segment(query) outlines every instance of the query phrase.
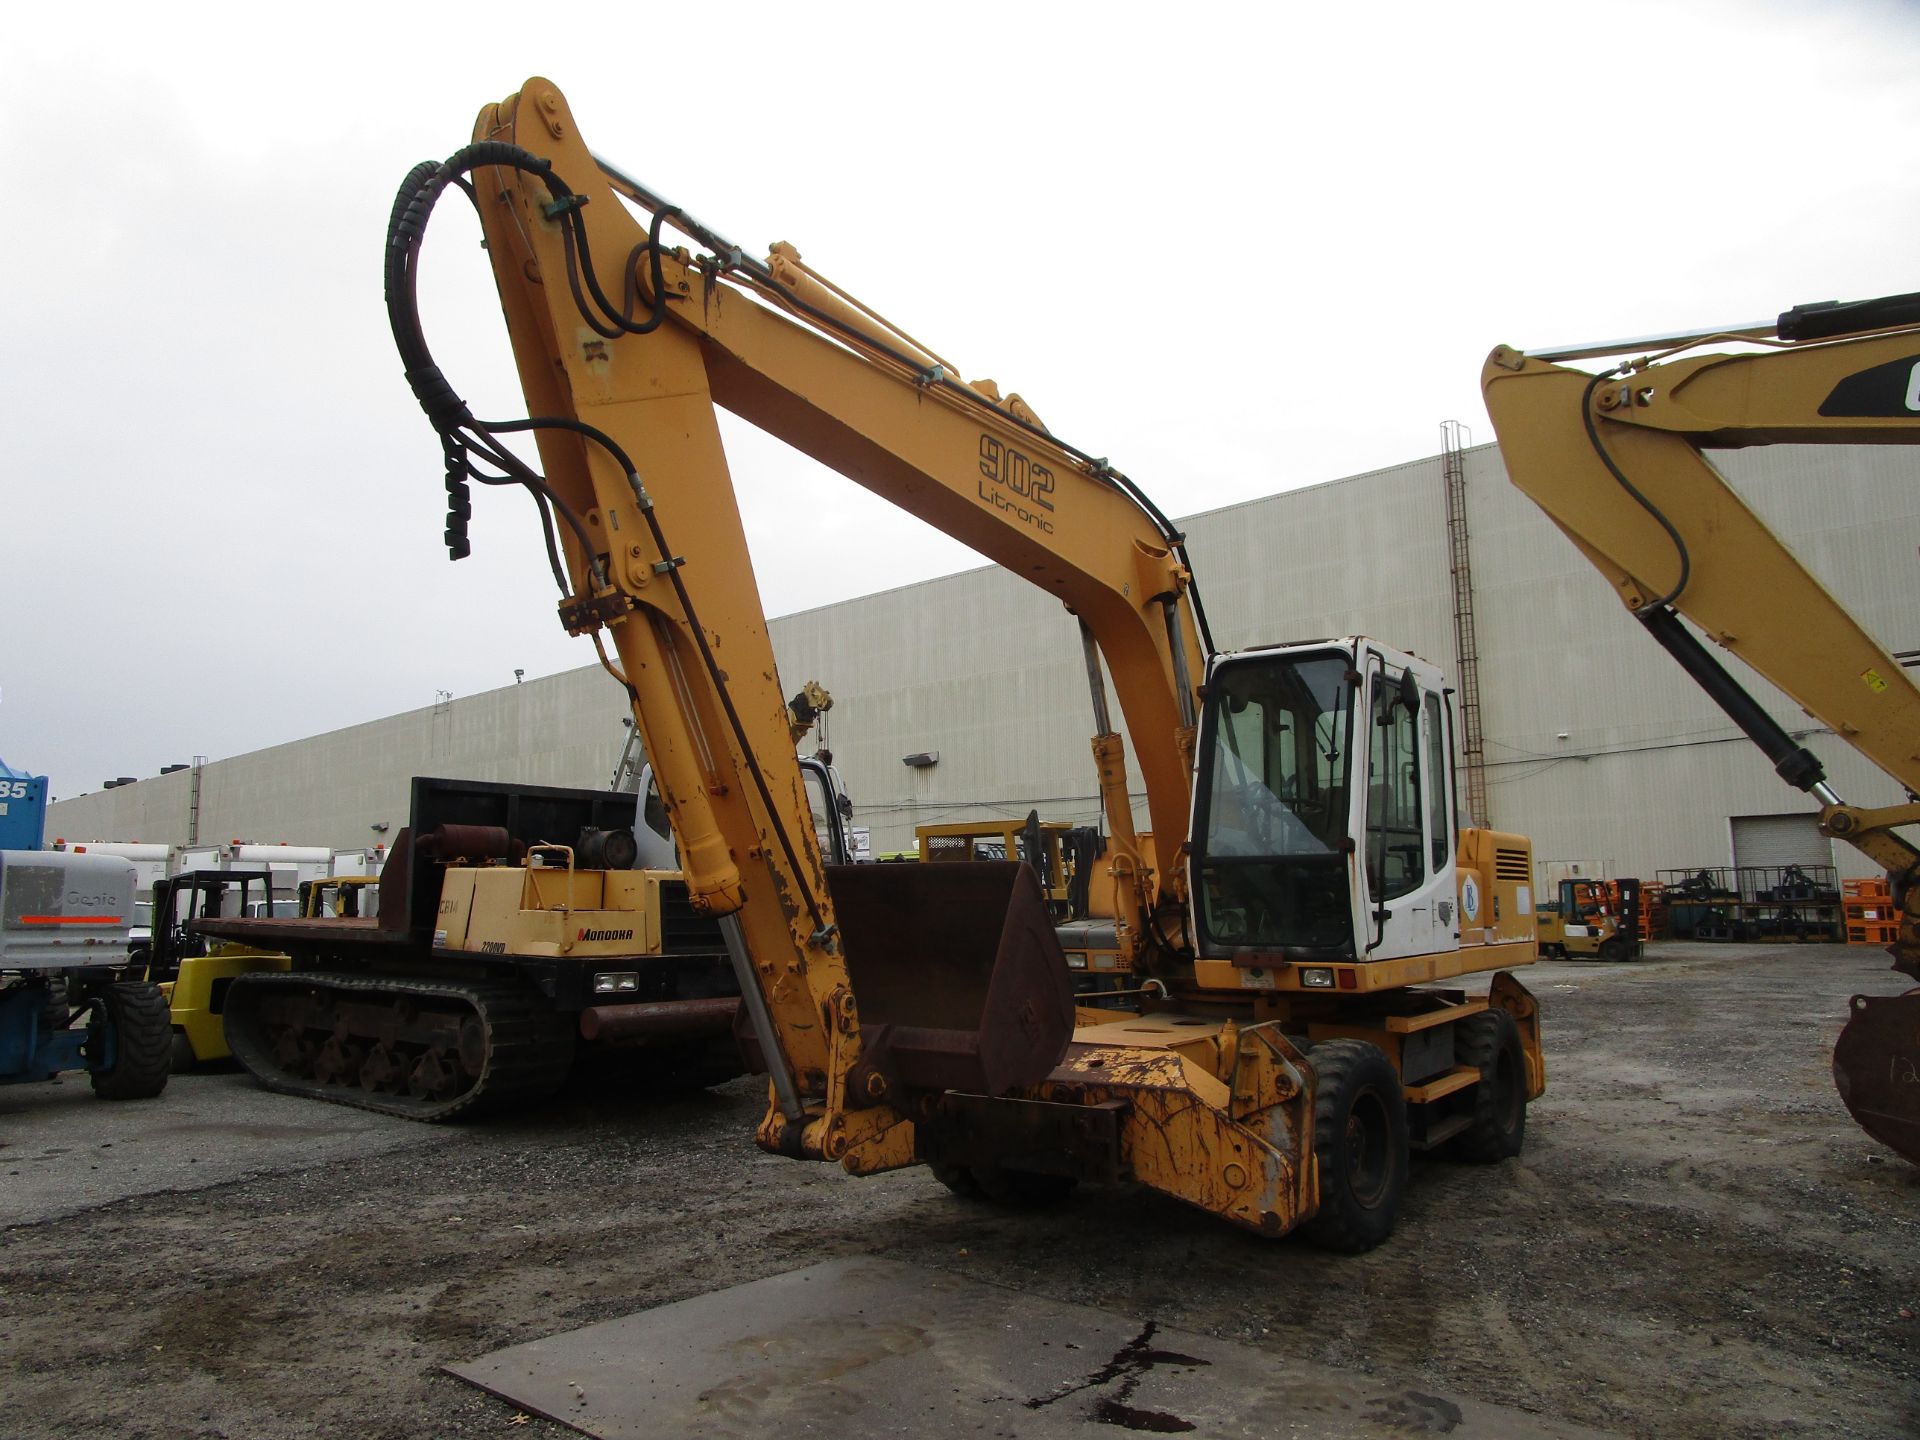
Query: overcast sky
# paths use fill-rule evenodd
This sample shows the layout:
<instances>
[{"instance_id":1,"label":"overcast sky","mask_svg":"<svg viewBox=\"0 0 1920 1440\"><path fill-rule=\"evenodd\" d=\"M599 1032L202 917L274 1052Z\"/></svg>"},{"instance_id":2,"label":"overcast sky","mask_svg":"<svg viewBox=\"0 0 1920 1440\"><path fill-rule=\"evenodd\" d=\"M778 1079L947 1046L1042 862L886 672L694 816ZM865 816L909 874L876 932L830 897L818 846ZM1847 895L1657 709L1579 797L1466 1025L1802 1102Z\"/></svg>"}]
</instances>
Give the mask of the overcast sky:
<instances>
[{"instance_id":1,"label":"overcast sky","mask_svg":"<svg viewBox=\"0 0 1920 1440\"><path fill-rule=\"evenodd\" d=\"M560 84L591 146L752 250L790 239L812 264L978 376L1023 392L1056 433L1124 468L1176 517L1434 453L1444 419L1491 439L1476 387L1485 351L1767 318L1794 303L1919 289L1920 7L1890 3L1175 5L766 5L13 6L0 60L11 115L9 261L0 272L5 561L0 566L0 756L69 796L197 754L220 758L387 714L590 662L560 631L531 508L519 495L477 490L471 560L445 561L438 445L400 377L381 301L380 255L393 192L410 165L463 145L477 110L539 73ZM768 612L777 615L969 567L971 554L730 419L726 432ZM524 414L472 215L449 205L427 241L426 323L437 357L480 415Z\"/></svg>"}]
</instances>

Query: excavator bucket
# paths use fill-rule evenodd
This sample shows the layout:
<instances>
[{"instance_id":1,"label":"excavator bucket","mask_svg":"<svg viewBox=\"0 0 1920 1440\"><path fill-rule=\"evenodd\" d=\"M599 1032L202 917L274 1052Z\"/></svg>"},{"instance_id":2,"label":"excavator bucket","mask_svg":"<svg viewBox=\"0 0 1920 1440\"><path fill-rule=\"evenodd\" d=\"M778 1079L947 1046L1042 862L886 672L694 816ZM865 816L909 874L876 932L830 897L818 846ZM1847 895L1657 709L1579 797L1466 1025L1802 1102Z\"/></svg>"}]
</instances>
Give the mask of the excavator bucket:
<instances>
[{"instance_id":1,"label":"excavator bucket","mask_svg":"<svg viewBox=\"0 0 1920 1440\"><path fill-rule=\"evenodd\" d=\"M827 872L868 1062L888 1079L913 1090L957 1090L992 1096L1041 1082L1060 1061L1073 1034L1074 1002L1069 973L1036 876L1026 863L1009 861L945 865L830 865Z\"/></svg>"},{"instance_id":2,"label":"excavator bucket","mask_svg":"<svg viewBox=\"0 0 1920 1440\"><path fill-rule=\"evenodd\" d=\"M1920 987L1898 996L1884 997L1853 996L1852 1013L1836 1044L1833 1060L1835 1082L1846 1107L1868 1133L1916 1164L1920 1164Z\"/></svg>"}]
</instances>

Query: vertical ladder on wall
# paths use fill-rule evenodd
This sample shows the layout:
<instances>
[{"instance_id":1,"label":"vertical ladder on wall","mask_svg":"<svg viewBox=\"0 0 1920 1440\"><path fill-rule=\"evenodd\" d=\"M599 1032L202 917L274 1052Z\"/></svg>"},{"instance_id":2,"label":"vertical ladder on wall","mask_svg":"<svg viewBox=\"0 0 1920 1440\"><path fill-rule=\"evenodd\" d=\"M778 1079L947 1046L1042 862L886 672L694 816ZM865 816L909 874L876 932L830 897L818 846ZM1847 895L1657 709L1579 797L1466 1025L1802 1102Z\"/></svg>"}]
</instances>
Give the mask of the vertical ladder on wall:
<instances>
[{"instance_id":1,"label":"vertical ladder on wall","mask_svg":"<svg viewBox=\"0 0 1920 1440\"><path fill-rule=\"evenodd\" d=\"M1486 780L1466 500L1464 449L1468 432L1459 421L1442 422L1442 471L1446 498L1461 737L1461 772L1464 783L1465 824L1490 825Z\"/></svg>"},{"instance_id":2,"label":"vertical ladder on wall","mask_svg":"<svg viewBox=\"0 0 1920 1440\"><path fill-rule=\"evenodd\" d=\"M196 845L199 841L202 777L207 757L203 755L194 755L191 765L187 845Z\"/></svg>"}]
</instances>

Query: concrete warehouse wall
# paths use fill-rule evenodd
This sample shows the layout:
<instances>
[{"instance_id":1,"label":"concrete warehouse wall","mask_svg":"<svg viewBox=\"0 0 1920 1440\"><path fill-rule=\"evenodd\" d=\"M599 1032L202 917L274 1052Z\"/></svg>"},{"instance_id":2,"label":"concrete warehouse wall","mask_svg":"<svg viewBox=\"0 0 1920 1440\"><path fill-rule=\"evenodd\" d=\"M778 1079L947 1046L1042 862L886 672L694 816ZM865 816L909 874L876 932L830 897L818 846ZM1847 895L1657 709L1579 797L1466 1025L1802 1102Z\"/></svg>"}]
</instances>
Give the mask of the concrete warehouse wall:
<instances>
[{"instance_id":1,"label":"concrete warehouse wall","mask_svg":"<svg viewBox=\"0 0 1920 1440\"><path fill-rule=\"evenodd\" d=\"M1730 816L1812 811L1644 634L1573 547L1505 478L1496 448L1482 445L1466 455L1492 823L1532 835L1538 859L1596 861L1623 875L1731 861ZM879 851L910 848L917 823L1039 808L1047 817L1091 822L1098 812L1087 740L1092 723L1075 622L1053 601L1007 572L985 568L781 618L771 627L785 690L818 678L836 697L823 734ZM206 766L200 837L360 846L373 840L372 824L404 824L408 778L416 773L596 786L607 784L624 738L622 696L598 666L591 666ZM1226 648L1362 632L1430 657L1456 673L1440 461L1436 457L1194 516L1184 523L1218 643ZM1913 454L1900 447L1771 448L1719 456L1730 477L1865 626L1890 649L1913 648L1920 493ZM50 837L184 840L189 776L185 772L59 803L49 812ZM1872 804L1897 798L1884 778L1830 735L1809 738L1842 795ZM1756 679L1755 690L1791 731L1813 728L1798 709ZM1838 847L1843 874L1869 874L1871 866ZM937 766L912 770L902 756L938 751Z\"/></svg>"}]
</instances>

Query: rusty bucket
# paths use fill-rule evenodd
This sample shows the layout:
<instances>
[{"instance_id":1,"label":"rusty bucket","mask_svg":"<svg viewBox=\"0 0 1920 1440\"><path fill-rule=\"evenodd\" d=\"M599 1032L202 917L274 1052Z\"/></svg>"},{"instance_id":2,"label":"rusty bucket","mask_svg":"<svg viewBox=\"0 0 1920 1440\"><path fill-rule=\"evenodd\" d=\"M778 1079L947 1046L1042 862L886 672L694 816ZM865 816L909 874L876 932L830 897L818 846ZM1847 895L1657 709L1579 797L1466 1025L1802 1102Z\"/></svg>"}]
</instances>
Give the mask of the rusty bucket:
<instances>
[{"instance_id":1,"label":"rusty bucket","mask_svg":"<svg viewBox=\"0 0 1920 1440\"><path fill-rule=\"evenodd\" d=\"M1009 861L936 866L901 864L831 866L827 872L868 1061L888 1079L913 1090L956 1090L993 1096L1040 1082L1060 1061L1073 1032L1074 1000L1068 970L1036 876L1028 864Z\"/></svg>"},{"instance_id":2,"label":"rusty bucket","mask_svg":"<svg viewBox=\"0 0 1920 1440\"><path fill-rule=\"evenodd\" d=\"M1920 987L1898 996L1883 997L1853 996L1851 1003L1852 1014L1836 1045L1832 1062L1836 1085L1847 1108L1864 1130L1915 1163L1920 1165Z\"/></svg>"}]
</instances>

